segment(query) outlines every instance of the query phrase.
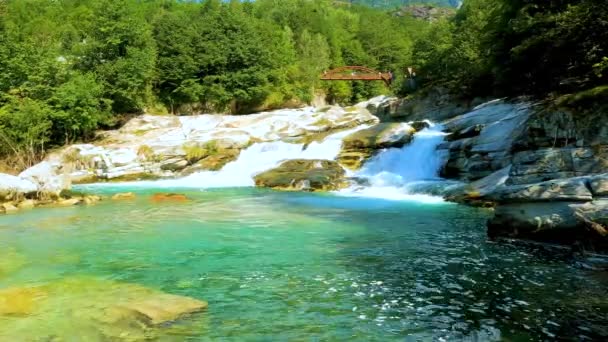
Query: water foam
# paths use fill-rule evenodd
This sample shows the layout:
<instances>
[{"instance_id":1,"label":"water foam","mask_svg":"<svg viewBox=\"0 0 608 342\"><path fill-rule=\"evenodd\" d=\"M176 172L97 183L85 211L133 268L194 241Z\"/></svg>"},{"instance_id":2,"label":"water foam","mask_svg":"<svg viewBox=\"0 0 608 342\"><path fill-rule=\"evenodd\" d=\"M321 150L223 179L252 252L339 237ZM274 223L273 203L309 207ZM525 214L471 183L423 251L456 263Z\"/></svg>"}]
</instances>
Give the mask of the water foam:
<instances>
[{"instance_id":1,"label":"water foam","mask_svg":"<svg viewBox=\"0 0 608 342\"><path fill-rule=\"evenodd\" d=\"M437 146L443 142L446 133L442 132L443 126L429 122L429 127L415 134L411 143L399 149L395 148L385 150L367 162L361 170L350 175L365 180L368 184L361 186L354 186L339 192L340 195L347 196L380 198L394 200L409 200L427 203L439 203L444 202L441 197L419 192L426 187L431 188L442 180L439 176L439 171L445 160L445 156L437 152Z\"/></svg>"},{"instance_id":2,"label":"water foam","mask_svg":"<svg viewBox=\"0 0 608 342\"><path fill-rule=\"evenodd\" d=\"M112 183L107 185L114 186L141 187L170 188L202 188L250 187L255 185L253 177L257 174L275 167L285 160L292 159L321 159L332 160L336 159L340 151L343 138L352 133L369 127L369 125L362 125L355 128L341 131L330 135L320 142L312 142L308 145L291 143L279 141L256 143L241 152L238 159L225 165L220 171L207 171L197 172L185 177L177 179L120 183Z\"/></svg>"}]
</instances>

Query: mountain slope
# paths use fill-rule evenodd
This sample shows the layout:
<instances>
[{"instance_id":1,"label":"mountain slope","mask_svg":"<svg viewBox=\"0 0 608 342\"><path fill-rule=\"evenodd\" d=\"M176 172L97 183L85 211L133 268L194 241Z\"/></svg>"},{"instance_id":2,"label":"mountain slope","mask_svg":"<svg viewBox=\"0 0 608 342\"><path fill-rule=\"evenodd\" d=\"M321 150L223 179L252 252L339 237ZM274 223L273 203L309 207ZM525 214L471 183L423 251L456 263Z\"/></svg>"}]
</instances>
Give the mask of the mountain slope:
<instances>
[{"instance_id":1,"label":"mountain slope","mask_svg":"<svg viewBox=\"0 0 608 342\"><path fill-rule=\"evenodd\" d=\"M458 7L462 4L462 0L351 0L350 2L353 4L364 5L379 8L392 8L411 5L425 4L441 6L446 7Z\"/></svg>"}]
</instances>

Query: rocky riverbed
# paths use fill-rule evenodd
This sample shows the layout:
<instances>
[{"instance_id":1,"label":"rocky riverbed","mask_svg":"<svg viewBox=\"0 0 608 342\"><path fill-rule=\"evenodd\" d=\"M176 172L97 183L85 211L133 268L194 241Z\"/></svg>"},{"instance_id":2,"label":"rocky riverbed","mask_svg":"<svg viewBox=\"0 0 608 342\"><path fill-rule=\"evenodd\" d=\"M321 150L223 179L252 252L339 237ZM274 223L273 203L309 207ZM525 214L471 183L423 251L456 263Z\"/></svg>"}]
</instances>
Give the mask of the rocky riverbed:
<instances>
[{"instance_id":1,"label":"rocky riverbed","mask_svg":"<svg viewBox=\"0 0 608 342\"><path fill-rule=\"evenodd\" d=\"M607 250L608 200L608 126L594 124L608 121L607 113L594 113L581 118L576 113L523 99L491 101L468 110L471 104L453 103L442 97L434 102L427 99L420 103L381 97L350 107L333 106L276 111L243 116L217 115L201 115L184 117L143 115L132 120L119 130L102 132L93 143L72 145L54 152L43 162L15 176L0 174L0 211L9 213L32 205L93 203L95 198L63 196L71 184L173 179L200 175L199 180L206 177L224 177L217 171L231 169L231 174L247 171L269 149L286 149L244 176L254 185L292 191L336 191L360 182L355 175L370 159L385 151L407 147L418 132L430 126L423 118L440 123L447 135L435 152L443 158L439 172L443 178L461 181L458 185L435 191L451 201L494 208L495 216L487 222L490 237L513 237L570 244L578 240L587 249ZM416 169L422 165L407 165Z\"/></svg>"}]
</instances>

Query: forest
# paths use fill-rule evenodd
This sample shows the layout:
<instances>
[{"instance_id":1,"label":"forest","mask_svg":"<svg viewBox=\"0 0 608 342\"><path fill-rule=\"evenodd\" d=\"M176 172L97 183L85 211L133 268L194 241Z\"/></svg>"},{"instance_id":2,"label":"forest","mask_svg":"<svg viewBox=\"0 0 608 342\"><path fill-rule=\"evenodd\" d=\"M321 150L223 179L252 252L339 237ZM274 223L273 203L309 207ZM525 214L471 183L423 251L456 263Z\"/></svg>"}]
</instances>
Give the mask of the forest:
<instances>
[{"instance_id":1,"label":"forest","mask_svg":"<svg viewBox=\"0 0 608 342\"><path fill-rule=\"evenodd\" d=\"M406 15L396 15L394 9L344 4L328 0L259 0L250 2L210 0L200 1L155 0L141 1L117 0L8 0L0 3L0 158L26 166L37 161L50 149L64 144L92 139L96 130L118 126L125 115L143 113L180 115L201 112L244 113L309 103L317 96L325 96L331 103L350 104L387 91L403 97L411 92L404 77L407 66L416 68L419 87L443 86L462 96L512 96L526 94L542 97L557 93L605 93L608 74L608 3L603 0L467 0L452 17L422 20ZM324 83L317 78L324 70L343 65L363 65L394 73L397 79L388 91L382 83L341 82Z\"/></svg>"}]
</instances>

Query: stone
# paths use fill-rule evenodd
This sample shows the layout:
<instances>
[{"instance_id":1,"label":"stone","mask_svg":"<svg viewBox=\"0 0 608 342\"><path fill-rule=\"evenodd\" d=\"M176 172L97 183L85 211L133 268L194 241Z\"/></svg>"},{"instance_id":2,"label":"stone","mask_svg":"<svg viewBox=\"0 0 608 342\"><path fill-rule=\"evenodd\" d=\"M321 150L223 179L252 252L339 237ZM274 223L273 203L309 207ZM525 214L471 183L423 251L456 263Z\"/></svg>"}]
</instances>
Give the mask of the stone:
<instances>
[{"instance_id":1,"label":"stone","mask_svg":"<svg viewBox=\"0 0 608 342\"><path fill-rule=\"evenodd\" d=\"M266 187L279 190L294 191L331 191L341 189L347 186L348 184L345 178L345 171L336 161L322 160L303 160L297 159L285 161L277 167L254 176L255 186L262 187Z\"/></svg>"},{"instance_id":2,"label":"stone","mask_svg":"<svg viewBox=\"0 0 608 342\"><path fill-rule=\"evenodd\" d=\"M0 173L0 200L6 197L15 193L24 194L33 193L37 191L38 189L37 185L33 182L29 180L19 177L11 175Z\"/></svg>"},{"instance_id":3,"label":"stone","mask_svg":"<svg viewBox=\"0 0 608 342\"><path fill-rule=\"evenodd\" d=\"M61 199L55 203L57 204L55 205L62 206L73 206L79 204L83 201L82 198L71 198L67 199Z\"/></svg>"},{"instance_id":4,"label":"stone","mask_svg":"<svg viewBox=\"0 0 608 342\"><path fill-rule=\"evenodd\" d=\"M494 191L486 196L487 199L502 203L515 202L536 202L559 201L591 201L593 197L590 191L587 187L585 178L569 178L567 179L561 179L531 184L505 186L498 188Z\"/></svg>"},{"instance_id":5,"label":"stone","mask_svg":"<svg viewBox=\"0 0 608 342\"><path fill-rule=\"evenodd\" d=\"M594 197L604 196L608 196L608 173L605 173L605 174L593 176L589 179L589 183L590 185L591 191Z\"/></svg>"},{"instance_id":6,"label":"stone","mask_svg":"<svg viewBox=\"0 0 608 342\"><path fill-rule=\"evenodd\" d=\"M338 157L338 161L346 167L352 170L356 170L360 168L364 162L380 150L388 148L398 148L402 147L410 142L415 131L410 125L402 123L380 123L369 128L360 130L345 137L342 143L341 151Z\"/></svg>"},{"instance_id":7,"label":"stone","mask_svg":"<svg viewBox=\"0 0 608 342\"><path fill-rule=\"evenodd\" d=\"M225 149L207 157L199 161L196 165L198 170L217 171L221 170L224 166L230 162L237 160L240 154L240 150L236 149Z\"/></svg>"},{"instance_id":8,"label":"stone","mask_svg":"<svg viewBox=\"0 0 608 342\"><path fill-rule=\"evenodd\" d=\"M34 200L28 199L29 200L25 200L19 203L17 206L20 209L30 209L35 207L36 203Z\"/></svg>"},{"instance_id":9,"label":"stone","mask_svg":"<svg viewBox=\"0 0 608 342\"><path fill-rule=\"evenodd\" d=\"M462 100L462 97L452 93L446 88L440 87L433 87L418 92L414 94L401 99L389 98L374 107L371 111L383 121L425 120L426 119L436 122L442 121L467 112L473 107L471 101Z\"/></svg>"},{"instance_id":10,"label":"stone","mask_svg":"<svg viewBox=\"0 0 608 342\"><path fill-rule=\"evenodd\" d=\"M207 302L202 301L192 298L168 294L160 293L141 300L128 301L120 306L139 313L149 318L152 324L160 324L173 321L185 315L202 311L208 307Z\"/></svg>"},{"instance_id":11,"label":"stone","mask_svg":"<svg viewBox=\"0 0 608 342\"><path fill-rule=\"evenodd\" d=\"M510 165L491 174L486 177L465 185L457 186L447 190L445 197L447 200L456 202L482 206L491 206L491 200L485 198L504 186L509 177L511 167Z\"/></svg>"},{"instance_id":12,"label":"stone","mask_svg":"<svg viewBox=\"0 0 608 342\"><path fill-rule=\"evenodd\" d=\"M546 242L551 242L570 245L576 242L583 241L598 252L608 251L608 235L605 231L608 227L608 199L602 199L589 202L537 202L501 204L495 208L495 216L488 221L488 234L490 238L505 237L523 239L528 239ZM590 223L601 225L600 231L591 228Z\"/></svg>"},{"instance_id":13,"label":"stone","mask_svg":"<svg viewBox=\"0 0 608 342\"><path fill-rule=\"evenodd\" d=\"M18 211L19 209L9 202L5 203L4 203L0 206L4 211L6 213L13 213Z\"/></svg>"},{"instance_id":14,"label":"stone","mask_svg":"<svg viewBox=\"0 0 608 342\"><path fill-rule=\"evenodd\" d=\"M430 125L428 121L411 121L413 122L408 122L408 125L412 127L415 131L420 131L422 130L430 127Z\"/></svg>"},{"instance_id":15,"label":"stone","mask_svg":"<svg viewBox=\"0 0 608 342\"><path fill-rule=\"evenodd\" d=\"M20 178L27 180L37 185L37 191L57 195L63 190L69 189L71 185L71 181L68 173L65 172L60 162L44 161L26 170L19 174Z\"/></svg>"},{"instance_id":16,"label":"stone","mask_svg":"<svg viewBox=\"0 0 608 342\"><path fill-rule=\"evenodd\" d=\"M349 135L343 139L342 148L345 150L379 149L395 147L399 148L410 142L415 131L410 125L401 123L380 123L367 129L363 129Z\"/></svg>"},{"instance_id":17,"label":"stone","mask_svg":"<svg viewBox=\"0 0 608 342\"><path fill-rule=\"evenodd\" d=\"M495 101L477 107L465 114L450 119L444 123L446 130L452 134L447 137L448 141L438 146L438 150L449 150L448 159L440 175L451 178L458 178L473 181L483 178L507 166L513 162L511 152L516 141L524 134L526 123L532 114L532 104L526 102L516 103L508 103L501 101Z\"/></svg>"},{"instance_id":18,"label":"stone","mask_svg":"<svg viewBox=\"0 0 608 342\"><path fill-rule=\"evenodd\" d=\"M101 197L99 196L92 195L88 195L83 197L83 203L87 205L91 205L101 201Z\"/></svg>"},{"instance_id":19,"label":"stone","mask_svg":"<svg viewBox=\"0 0 608 342\"><path fill-rule=\"evenodd\" d=\"M179 171L184 169L189 164L187 160L180 157L175 157L177 158L173 158L163 161L160 165L161 170L175 171Z\"/></svg>"},{"instance_id":20,"label":"stone","mask_svg":"<svg viewBox=\"0 0 608 342\"><path fill-rule=\"evenodd\" d=\"M163 202L167 201L176 202L185 202L189 201L189 198L185 195L181 194L167 193L159 193L152 195L151 198L150 198L152 202Z\"/></svg>"},{"instance_id":21,"label":"stone","mask_svg":"<svg viewBox=\"0 0 608 342\"><path fill-rule=\"evenodd\" d=\"M204 317L192 315L208 308L207 302L193 298L166 293L136 284L119 282L90 277L66 277L59 280L33 287L17 287L0 290L0 335L4 340L15 341L27 341L48 340L49 336L54 340L73 340L76 335L78 340L95 341L134 341L174 339L176 331L169 327L185 316L189 316L189 322L178 328L194 329L189 323L194 323L199 330Z\"/></svg>"},{"instance_id":22,"label":"stone","mask_svg":"<svg viewBox=\"0 0 608 342\"><path fill-rule=\"evenodd\" d=\"M112 200L131 200L136 198L136 196L134 193L130 192L126 193L119 193L115 194L112 196Z\"/></svg>"},{"instance_id":23,"label":"stone","mask_svg":"<svg viewBox=\"0 0 608 342\"><path fill-rule=\"evenodd\" d=\"M31 288L13 287L15 288L0 289L0 316L20 316L29 315L35 312L40 301L46 297L46 292L37 288Z\"/></svg>"},{"instance_id":24,"label":"stone","mask_svg":"<svg viewBox=\"0 0 608 342\"><path fill-rule=\"evenodd\" d=\"M485 125L481 124L477 124L472 126L453 132L446 137L447 142L448 141L452 141L475 137L480 135Z\"/></svg>"}]
</instances>

